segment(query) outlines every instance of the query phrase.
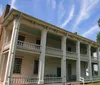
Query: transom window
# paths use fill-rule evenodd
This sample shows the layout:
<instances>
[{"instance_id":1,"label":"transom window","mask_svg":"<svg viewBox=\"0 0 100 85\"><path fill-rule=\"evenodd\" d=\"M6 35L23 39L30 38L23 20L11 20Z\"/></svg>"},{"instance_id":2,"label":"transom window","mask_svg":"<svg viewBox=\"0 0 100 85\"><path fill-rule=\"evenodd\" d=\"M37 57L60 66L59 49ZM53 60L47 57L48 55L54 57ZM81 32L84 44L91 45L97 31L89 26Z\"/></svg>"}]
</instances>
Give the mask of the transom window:
<instances>
[{"instance_id":1,"label":"transom window","mask_svg":"<svg viewBox=\"0 0 100 85\"><path fill-rule=\"evenodd\" d=\"M17 73L17 74L21 73L21 69L22 59L20 58L15 58L14 68L13 73Z\"/></svg>"}]
</instances>

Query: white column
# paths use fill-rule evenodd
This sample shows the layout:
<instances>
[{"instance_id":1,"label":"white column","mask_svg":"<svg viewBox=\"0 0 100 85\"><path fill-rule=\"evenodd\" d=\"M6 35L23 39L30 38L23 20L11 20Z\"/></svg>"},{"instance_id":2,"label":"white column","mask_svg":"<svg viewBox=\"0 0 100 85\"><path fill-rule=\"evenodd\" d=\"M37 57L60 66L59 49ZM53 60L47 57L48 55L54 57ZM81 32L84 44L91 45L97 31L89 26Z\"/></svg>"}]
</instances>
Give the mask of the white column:
<instances>
[{"instance_id":1,"label":"white column","mask_svg":"<svg viewBox=\"0 0 100 85\"><path fill-rule=\"evenodd\" d=\"M3 69L4 70L5 58L5 54L2 55L2 60L0 72L0 79L2 82L2 75L5 75L2 73L4 73Z\"/></svg>"},{"instance_id":2,"label":"white column","mask_svg":"<svg viewBox=\"0 0 100 85\"><path fill-rule=\"evenodd\" d=\"M100 77L100 48L97 48L97 52L98 64L98 74Z\"/></svg>"},{"instance_id":3,"label":"white column","mask_svg":"<svg viewBox=\"0 0 100 85\"><path fill-rule=\"evenodd\" d=\"M61 47L62 45L63 56L61 60L61 72L62 82L65 83L66 81L66 36L62 37L62 41L61 45L62 43Z\"/></svg>"},{"instance_id":4,"label":"white column","mask_svg":"<svg viewBox=\"0 0 100 85\"><path fill-rule=\"evenodd\" d=\"M76 50L77 54L77 55L76 68L77 80L78 82L81 75L81 67L80 63L81 65L80 60L80 41L77 41L76 49L77 48Z\"/></svg>"},{"instance_id":5,"label":"white column","mask_svg":"<svg viewBox=\"0 0 100 85\"><path fill-rule=\"evenodd\" d=\"M7 63L6 68L5 75L4 84L2 85L11 85L11 78L13 71L14 62L15 56L16 47L18 38L18 35L20 23L20 18L17 17L14 21L13 24L13 29L10 43L10 47L9 50Z\"/></svg>"},{"instance_id":6,"label":"white column","mask_svg":"<svg viewBox=\"0 0 100 85\"><path fill-rule=\"evenodd\" d=\"M38 84L43 84L44 82L44 76L45 62L45 54L46 44L47 30L43 29L45 30L42 30L41 35L41 52L39 62L39 71L38 75L39 79Z\"/></svg>"},{"instance_id":7,"label":"white column","mask_svg":"<svg viewBox=\"0 0 100 85\"><path fill-rule=\"evenodd\" d=\"M92 46L88 45L88 50L89 62L88 62L89 74L90 80L92 80L92 71L91 58L91 47Z\"/></svg>"},{"instance_id":8,"label":"white column","mask_svg":"<svg viewBox=\"0 0 100 85\"><path fill-rule=\"evenodd\" d=\"M5 30L8 28L4 28L4 38L1 50L0 55L0 70L1 68L2 60L3 54L3 50L6 39L6 35L7 31ZM1 69L0 72L1 74Z\"/></svg>"}]
</instances>

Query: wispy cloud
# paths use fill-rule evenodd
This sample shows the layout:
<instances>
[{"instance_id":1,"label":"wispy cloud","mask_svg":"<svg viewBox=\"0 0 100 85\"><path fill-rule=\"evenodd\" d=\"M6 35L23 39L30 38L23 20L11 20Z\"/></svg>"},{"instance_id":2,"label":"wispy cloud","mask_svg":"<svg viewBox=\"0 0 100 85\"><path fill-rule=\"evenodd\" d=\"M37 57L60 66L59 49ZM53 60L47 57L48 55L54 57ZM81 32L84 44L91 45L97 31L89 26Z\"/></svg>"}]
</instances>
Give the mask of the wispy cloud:
<instances>
[{"instance_id":1,"label":"wispy cloud","mask_svg":"<svg viewBox=\"0 0 100 85\"><path fill-rule=\"evenodd\" d=\"M60 14L60 17L58 16L59 19L59 22L64 17L66 11L64 7L64 0L61 0L59 4L59 8L58 11L60 11L58 12ZM60 13L59 12L60 12Z\"/></svg>"},{"instance_id":2,"label":"wispy cloud","mask_svg":"<svg viewBox=\"0 0 100 85\"><path fill-rule=\"evenodd\" d=\"M52 8L53 9L57 8L56 7L56 0L49 0L47 1L49 5L50 3L50 5Z\"/></svg>"},{"instance_id":3,"label":"wispy cloud","mask_svg":"<svg viewBox=\"0 0 100 85\"><path fill-rule=\"evenodd\" d=\"M63 29L70 21L71 20L72 20L74 14L75 6L76 5L73 5L69 14L69 16L61 26Z\"/></svg>"},{"instance_id":4,"label":"wispy cloud","mask_svg":"<svg viewBox=\"0 0 100 85\"><path fill-rule=\"evenodd\" d=\"M16 5L15 7L16 0L11 0L11 8L17 9Z\"/></svg>"},{"instance_id":5,"label":"wispy cloud","mask_svg":"<svg viewBox=\"0 0 100 85\"><path fill-rule=\"evenodd\" d=\"M82 4L79 15L78 16L73 27L72 31L74 31L78 28L77 27L81 22L82 21L90 17L92 9L94 9L96 5L99 1L100 0L82 0L82 3L80 4Z\"/></svg>"},{"instance_id":6,"label":"wispy cloud","mask_svg":"<svg viewBox=\"0 0 100 85\"><path fill-rule=\"evenodd\" d=\"M1 16L3 12L2 5L1 3L0 5L0 16Z\"/></svg>"},{"instance_id":7,"label":"wispy cloud","mask_svg":"<svg viewBox=\"0 0 100 85\"><path fill-rule=\"evenodd\" d=\"M97 31L100 30L100 29L97 24L95 25L88 30L84 33L83 32L82 36L87 37Z\"/></svg>"}]
</instances>

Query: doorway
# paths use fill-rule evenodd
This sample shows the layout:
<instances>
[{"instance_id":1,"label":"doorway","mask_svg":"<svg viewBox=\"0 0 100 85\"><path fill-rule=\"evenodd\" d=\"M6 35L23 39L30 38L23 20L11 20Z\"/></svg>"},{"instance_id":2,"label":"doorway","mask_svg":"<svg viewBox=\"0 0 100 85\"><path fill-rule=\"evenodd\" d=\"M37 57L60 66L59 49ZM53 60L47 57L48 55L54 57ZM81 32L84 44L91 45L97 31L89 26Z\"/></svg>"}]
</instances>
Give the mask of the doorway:
<instances>
[{"instance_id":1,"label":"doorway","mask_svg":"<svg viewBox=\"0 0 100 85\"><path fill-rule=\"evenodd\" d=\"M57 77L61 77L61 68L59 66L57 69Z\"/></svg>"}]
</instances>

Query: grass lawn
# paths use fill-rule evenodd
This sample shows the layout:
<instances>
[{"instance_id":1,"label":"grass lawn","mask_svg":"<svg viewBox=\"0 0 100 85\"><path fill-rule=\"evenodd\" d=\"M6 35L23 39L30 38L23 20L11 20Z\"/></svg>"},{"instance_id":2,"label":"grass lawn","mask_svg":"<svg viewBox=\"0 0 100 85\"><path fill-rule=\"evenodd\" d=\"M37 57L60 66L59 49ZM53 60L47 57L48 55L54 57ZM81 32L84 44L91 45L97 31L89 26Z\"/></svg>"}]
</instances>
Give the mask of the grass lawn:
<instances>
[{"instance_id":1,"label":"grass lawn","mask_svg":"<svg viewBox=\"0 0 100 85\"><path fill-rule=\"evenodd\" d=\"M85 84L86 85L100 85L100 81L99 83L97 83Z\"/></svg>"}]
</instances>

